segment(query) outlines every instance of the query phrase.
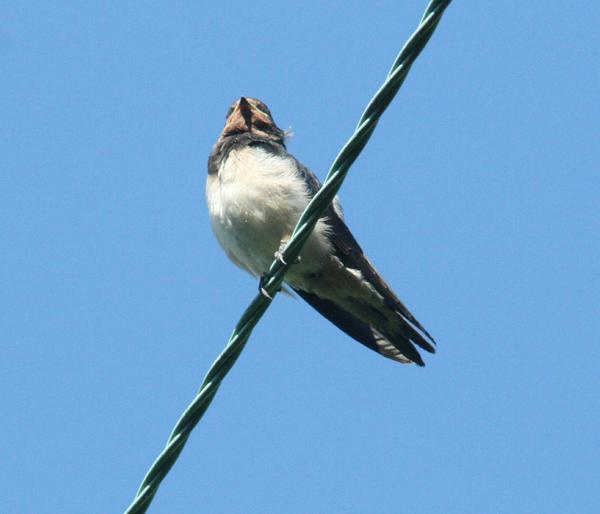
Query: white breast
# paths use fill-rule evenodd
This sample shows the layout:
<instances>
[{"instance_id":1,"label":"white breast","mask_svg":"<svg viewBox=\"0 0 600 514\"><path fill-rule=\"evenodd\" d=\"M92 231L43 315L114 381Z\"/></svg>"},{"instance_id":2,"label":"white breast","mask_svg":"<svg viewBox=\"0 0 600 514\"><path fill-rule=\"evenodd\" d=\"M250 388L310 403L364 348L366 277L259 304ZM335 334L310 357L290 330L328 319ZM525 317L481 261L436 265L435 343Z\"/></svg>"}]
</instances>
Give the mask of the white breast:
<instances>
[{"instance_id":1,"label":"white breast","mask_svg":"<svg viewBox=\"0 0 600 514\"><path fill-rule=\"evenodd\" d=\"M207 200L212 226L219 242L234 263L256 276L263 274L268 268L282 241L287 241L301 213L310 199L304 181L295 171L296 165L292 159L271 154L258 147L246 147L239 150L233 150L222 164L217 174L209 175L206 188ZM303 251L301 264L293 267L294 274L322 267L330 252L330 244L327 237L327 227L323 222L319 222Z\"/></svg>"}]
</instances>

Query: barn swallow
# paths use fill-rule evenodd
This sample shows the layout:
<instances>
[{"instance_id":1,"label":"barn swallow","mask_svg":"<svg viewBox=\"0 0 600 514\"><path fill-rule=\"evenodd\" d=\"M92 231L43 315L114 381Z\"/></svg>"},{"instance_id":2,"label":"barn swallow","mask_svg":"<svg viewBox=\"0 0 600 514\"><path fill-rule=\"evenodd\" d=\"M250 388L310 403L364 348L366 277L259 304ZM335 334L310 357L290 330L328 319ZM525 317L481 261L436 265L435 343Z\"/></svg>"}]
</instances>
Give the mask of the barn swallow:
<instances>
[{"instance_id":1,"label":"barn swallow","mask_svg":"<svg viewBox=\"0 0 600 514\"><path fill-rule=\"evenodd\" d=\"M224 127L209 157L206 196L212 227L221 246L232 261L255 277L263 277L274 258L289 239L299 217L321 184L314 174L288 153L285 143L285 132L276 125L268 107L257 99L242 97L230 106ZM337 196L317 223L297 262L292 265L285 276L285 281L299 296L340 329L359 342L382 355L398 362L425 365L415 346L434 354L435 341L394 293L370 263L345 223Z\"/></svg>"}]
</instances>

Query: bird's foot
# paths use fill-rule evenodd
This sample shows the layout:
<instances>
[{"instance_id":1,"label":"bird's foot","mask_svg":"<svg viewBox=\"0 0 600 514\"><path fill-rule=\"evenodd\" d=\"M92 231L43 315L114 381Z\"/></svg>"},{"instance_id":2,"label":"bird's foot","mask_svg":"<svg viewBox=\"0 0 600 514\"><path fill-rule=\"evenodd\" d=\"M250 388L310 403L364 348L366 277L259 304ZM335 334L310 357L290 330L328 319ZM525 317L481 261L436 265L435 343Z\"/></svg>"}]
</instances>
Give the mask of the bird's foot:
<instances>
[{"instance_id":1,"label":"bird's foot","mask_svg":"<svg viewBox=\"0 0 600 514\"><path fill-rule=\"evenodd\" d=\"M264 274L260 276L259 283L259 292L265 297L270 300L273 300L273 298L264 287L266 283L266 277Z\"/></svg>"},{"instance_id":2,"label":"bird's foot","mask_svg":"<svg viewBox=\"0 0 600 514\"><path fill-rule=\"evenodd\" d=\"M288 241L283 239L280 243L279 249L276 251L274 255L276 259L282 263L283 265L287 265L287 263L284 259L283 257L283 253L288 243ZM299 255L292 264L297 264L301 262L301 258Z\"/></svg>"}]
</instances>

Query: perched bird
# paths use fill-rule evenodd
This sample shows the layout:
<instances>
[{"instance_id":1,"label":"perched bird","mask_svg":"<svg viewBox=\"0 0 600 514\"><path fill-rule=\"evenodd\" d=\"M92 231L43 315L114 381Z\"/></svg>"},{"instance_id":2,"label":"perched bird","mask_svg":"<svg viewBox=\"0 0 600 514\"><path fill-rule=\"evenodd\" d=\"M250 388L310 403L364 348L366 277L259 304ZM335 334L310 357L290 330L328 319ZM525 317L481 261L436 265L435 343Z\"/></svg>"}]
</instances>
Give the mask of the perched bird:
<instances>
[{"instance_id":1,"label":"perched bird","mask_svg":"<svg viewBox=\"0 0 600 514\"><path fill-rule=\"evenodd\" d=\"M287 152L284 140L285 134L275 123L267 106L257 99L242 97L231 105L222 131L209 158L206 194L212 227L221 246L232 261L255 277L262 277L281 248L288 240L303 210L321 186L314 174ZM316 225L297 262L291 266L284 280L296 293L336 326L367 347L395 361L425 365L415 345L434 354L434 340L397 297L367 259L345 223L337 197Z\"/></svg>"}]
</instances>

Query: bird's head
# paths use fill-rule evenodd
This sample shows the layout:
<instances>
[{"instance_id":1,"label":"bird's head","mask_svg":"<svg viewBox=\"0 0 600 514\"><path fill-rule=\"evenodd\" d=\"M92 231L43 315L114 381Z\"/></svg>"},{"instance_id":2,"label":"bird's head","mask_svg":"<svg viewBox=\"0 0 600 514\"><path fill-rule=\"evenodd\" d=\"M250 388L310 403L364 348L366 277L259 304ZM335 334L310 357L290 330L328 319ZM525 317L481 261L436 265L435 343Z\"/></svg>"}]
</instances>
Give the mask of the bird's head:
<instances>
[{"instance_id":1,"label":"bird's head","mask_svg":"<svg viewBox=\"0 0 600 514\"><path fill-rule=\"evenodd\" d=\"M278 142L282 142L286 134L274 122L269 109L264 103L257 99L247 97L243 97L232 103L228 111L226 123L221 135L222 138L239 134L249 133L258 137Z\"/></svg>"}]
</instances>

